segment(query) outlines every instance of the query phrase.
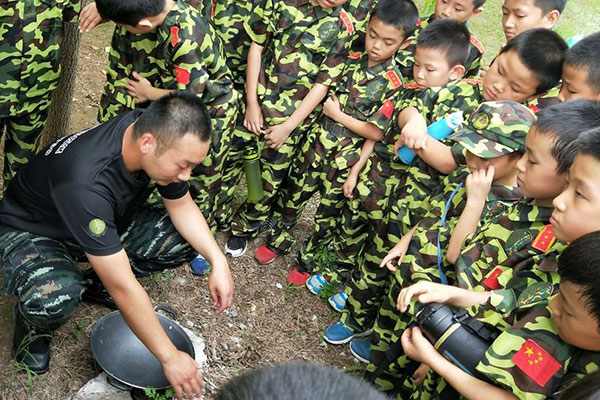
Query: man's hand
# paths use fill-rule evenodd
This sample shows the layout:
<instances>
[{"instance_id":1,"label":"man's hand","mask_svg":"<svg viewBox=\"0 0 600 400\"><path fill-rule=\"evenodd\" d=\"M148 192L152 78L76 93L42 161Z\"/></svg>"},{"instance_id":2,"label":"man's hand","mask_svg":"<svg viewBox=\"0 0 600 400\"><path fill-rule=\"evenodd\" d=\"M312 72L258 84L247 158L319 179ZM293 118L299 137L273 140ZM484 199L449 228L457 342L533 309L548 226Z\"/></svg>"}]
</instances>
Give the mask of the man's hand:
<instances>
[{"instance_id":1,"label":"man's hand","mask_svg":"<svg viewBox=\"0 0 600 400\"><path fill-rule=\"evenodd\" d=\"M405 354L412 359L419 362L430 365L435 357L440 356L438 352L430 342L424 337L420 328L418 326L411 329L407 329L402 333L401 341Z\"/></svg>"},{"instance_id":2,"label":"man's hand","mask_svg":"<svg viewBox=\"0 0 600 400\"><path fill-rule=\"evenodd\" d=\"M466 180L466 188L467 198L469 202L474 202L477 204L485 203L493 182L495 170L493 165L491 165L486 169L480 169L469 174Z\"/></svg>"},{"instance_id":3,"label":"man's hand","mask_svg":"<svg viewBox=\"0 0 600 400\"><path fill-rule=\"evenodd\" d=\"M397 300L397 309L403 313L407 310L410 303L413 298L421 304L434 303L446 303L451 300L455 291L453 286L445 285L427 281L420 281L410 286L402 289Z\"/></svg>"},{"instance_id":4,"label":"man's hand","mask_svg":"<svg viewBox=\"0 0 600 400\"><path fill-rule=\"evenodd\" d=\"M220 265L213 265L212 271L209 277L208 283L211 296L214 305L217 309L215 314L219 314L227 308L231 306L234 286L230 270L227 264L227 260L225 258Z\"/></svg>"},{"instance_id":5,"label":"man's hand","mask_svg":"<svg viewBox=\"0 0 600 400\"><path fill-rule=\"evenodd\" d=\"M260 105L257 103L248 102L244 120L243 125L246 129L258 135L262 134L264 121L262 111Z\"/></svg>"},{"instance_id":6,"label":"man's hand","mask_svg":"<svg viewBox=\"0 0 600 400\"><path fill-rule=\"evenodd\" d=\"M92 2L83 8L80 14L79 23L79 28L81 32L89 32L98 25L106 21L99 15L95 2Z\"/></svg>"},{"instance_id":7,"label":"man's hand","mask_svg":"<svg viewBox=\"0 0 600 400\"><path fill-rule=\"evenodd\" d=\"M403 141L406 146L416 151L426 147L427 138L428 136L427 129L427 125L425 119L419 114L410 119L404 126L401 131L401 136Z\"/></svg>"},{"instance_id":8,"label":"man's hand","mask_svg":"<svg viewBox=\"0 0 600 400\"><path fill-rule=\"evenodd\" d=\"M325 102L323 106L323 114L324 114L330 118L335 121L337 121L337 117L341 111L340 104L338 99L335 95L330 96Z\"/></svg>"},{"instance_id":9,"label":"man's hand","mask_svg":"<svg viewBox=\"0 0 600 400\"><path fill-rule=\"evenodd\" d=\"M276 150L280 148L289 136L293 130L288 127L286 123L281 124L269 127L264 133L264 137L268 146L271 148Z\"/></svg>"},{"instance_id":10,"label":"man's hand","mask_svg":"<svg viewBox=\"0 0 600 400\"><path fill-rule=\"evenodd\" d=\"M354 174L350 173L347 178L343 186L343 192L345 197L349 199L353 199L354 198L353 193L354 189L356 188L358 176Z\"/></svg>"},{"instance_id":11,"label":"man's hand","mask_svg":"<svg viewBox=\"0 0 600 400\"><path fill-rule=\"evenodd\" d=\"M429 366L425 364L421 364L418 368L413 374L412 376L413 382L415 386L419 386L422 385L427 376L428 371L430 370Z\"/></svg>"},{"instance_id":12,"label":"man's hand","mask_svg":"<svg viewBox=\"0 0 600 400\"><path fill-rule=\"evenodd\" d=\"M198 364L187 353L180 351L176 351L173 355L162 363L162 366L165 376L174 389L175 395L178 399L189 398L201 398L203 383Z\"/></svg>"},{"instance_id":13,"label":"man's hand","mask_svg":"<svg viewBox=\"0 0 600 400\"><path fill-rule=\"evenodd\" d=\"M153 94L154 88L148 80L140 75L134 71L133 74L134 79L129 79L127 83L126 88L128 92L134 99L136 104L143 103L150 100L153 100L154 98Z\"/></svg>"},{"instance_id":14,"label":"man's hand","mask_svg":"<svg viewBox=\"0 0 600 400\"><path fill-rule=\"evenodd\" d=\"M381 262L379 266L381 268L385 266L390 272L395 272L397 268L392 264L393 259L398 259L396 263L400 264L408 248L412 235L406 234L401 239L394 247L385 257Z\"/></svg>"}]
</instances>

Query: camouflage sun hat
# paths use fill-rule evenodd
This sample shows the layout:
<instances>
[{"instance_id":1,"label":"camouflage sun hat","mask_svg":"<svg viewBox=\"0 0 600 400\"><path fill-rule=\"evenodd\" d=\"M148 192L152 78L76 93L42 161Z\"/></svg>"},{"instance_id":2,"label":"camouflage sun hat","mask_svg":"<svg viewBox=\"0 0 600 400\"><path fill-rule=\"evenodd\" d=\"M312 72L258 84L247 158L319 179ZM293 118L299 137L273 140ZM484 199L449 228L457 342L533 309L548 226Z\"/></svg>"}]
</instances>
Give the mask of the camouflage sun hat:
<instances>
[{"instance_id":1,"label":"camouflage sun hat","mask_svg":"<svg viewBox=\"0 0 600 400\"><path fill-rule=\"evenodd\" d=\"M470 116L466 124L450 137L459 143L472 153L482 158L493 158L515 152L525 152L525 139L530 126L534 123L536 118L532 111L522 104L511 101L494 101L482 103Z\"/></svg>"}]
</instances>

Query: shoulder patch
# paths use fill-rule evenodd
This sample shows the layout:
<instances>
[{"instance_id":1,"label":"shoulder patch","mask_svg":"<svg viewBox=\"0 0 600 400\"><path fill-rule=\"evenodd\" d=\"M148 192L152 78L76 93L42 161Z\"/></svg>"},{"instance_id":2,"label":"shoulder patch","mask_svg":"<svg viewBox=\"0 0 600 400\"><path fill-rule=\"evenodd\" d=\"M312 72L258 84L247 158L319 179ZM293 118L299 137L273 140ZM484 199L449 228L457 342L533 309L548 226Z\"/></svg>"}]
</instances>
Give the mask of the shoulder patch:
<instances>
[{"instance_id":1,"label":"shoulder patch","mask_svg":"<svg viewBox=\"0 0 600 400\"><path fill-rule=\"evenodd\" d=\"M420 88L420 87L417 83L413 82L411 82L403 85L404 88L407 89L415 90Z\"/></svg>"},{"instance_id":2,"label":"shoulder patch","mask_svg":"<svg viewBox=\"0 0 600 400\"><path fill-rule=\"evenodd\" d=\"M464 79L462 79L461 82L463 82L474 85L479 85L483 83L483 81L478 79L466 78Z\"/></svg>"},{"instance_id":3,"label":"shoulder patch","mask_svg":"<svg viewBox=\"0 0 600 400\"><path fill-rule=\"evenodd\" d=\"M399 76L395 71L391 70L386 73L386 75L391 84L391 86L395 89L402 86L402 82L400 77Z\"/></svg>"},{"instance_id":4,"label":"shoulder patch","mask_svg":"<svg viewBox=\"0 0 600 400\"><path fill-rule=\"evenodd\" d=\"M417 21L416 26L419 27L422 25L422 20L419 18Z\"/></svg>"},{"instance_id":5,"label":"shoulder patch","mask_svg":"<svg viewBox=\"0 0 600 400\"><path fill-rule=\"evenodd\" d=\"M499 267L496 267L483 282L484 285L491 290L496 290L500 289L500 285L498 281L498 276L502 274L503 270Z\"/></svg>"},{"instance_id":6,"label":"shoulder patch","mask_svg":"<svg viewBox=\"0 0 600 400\"><path fill-rule=\"evenodd\" d=\"M476 47L479 52L483 54L484 52L484 48L481 42L475 36L471 35L470 38L470 43L475 47Z\"/></svg>"},{"instance_id":7,"label":"shoulder patch","mask_svg":"<svg viewBox=\"0 0 600 400\"><path fill-rule=\"evenodd\" d=\"M529 339L523 345L520 350L515 353L511 360L515 365L537 384L543 388L553 375L561 369L561 364L557 361L541 347L536 344L533 340Z\"/></svg>"},{"instance_id":8,"label":"shoulder patch","mask_svg":"<svg viewBox=\"0 0 600 400\"><path fill-rule=\"evenodd\" d=\"M380 109L380 112L389 119L389 117L390 119L395 108L394 104L393 104L389 99L385 101Z\"/></svg>"},{"instance_id":9,"label":"shoulder patch","mask_svg":"<svg viewBox=\"0 0 600 400\"><path fill-rule=\"evenodd\" d=\"M180 66L174 65L175 71L175 78L176 82L182 84L186 85L189 84L190 80L190 73L187 69L179 67Z\"/></svg>"},{"instance_id":10,"label":"shoulder patch","mask_svg":"<svg viewBox=\"0 0 600 400\"><path fill-rule=\"evenodd\" d=\"M179 27L175 26L174 26L170 28L171 38L171 43L172 47L174 47L178 44L179 40L180 40L178 35L179 33Z\"/></svg>"},{"instance_id":11,"label":"shoulder patch","mask_svg":"<svg viewBox=\"0 0 600 400\"><path fill-rule=\"evenodd\" d=\"M529 286L520 294L518 298L518 302L517 306L522 307L530 305L547 299L553 294L554 290L554 286L547 282L539 282Z\"/></svg>"},{"instance_id":12,"label":"shoulder patch","mask_svg":"<svg viewBox=\"0 0 600 400\"><path fill-rule=\"evenodd\" d=\"M551 224L548 224L540 231L532 243L532 247L540 251L545 252L553 245L556 239L553 233L552 226Z\"/></svg>"},{"instance_id":13,"label":"shoulder patch","mask_svg":"<svg viewBox=\"0 0 600 400\"><path fill-rule=\"evenodd\" d=\"M347 31L350 33L354 32L354 27L350 18L346 12L345 11L341 11L340 13L340 17L345 26Z\"/></svg>"},{"instance_id":14,"label":"shoulder patch","mask_svg":"<svg viewBox=\"0 0 600 400\"><path fill-rule=\"evenodd\" d=\"M99 218L95 218L95 219L90 220L88 224L88 228L90 232L93 236L103 236L106 230L106 224L103 220Z\"/></svg>"},{"instance_id":15,"label":"shoulder patch","mask_svg":"<svg viewBox=\"0 0 600 400\"><path fill-rule=\"evenodd\" d=\"M540 110L540 109L537 105L532 103L532 104L529 105L529 109L535 114L537 114Z\"/></svg>"},{"instance_id":16,"label":"shoulder patch","mask_svg":"<svg viewBox=\"0 0 600 400\"><path fill-rule=\"evenodd\" d=\"M353 59L357 59L361 58L362 54L363 53L357 52L353 52L348 55L348 58Z\"/></svg>"}]
</instances>

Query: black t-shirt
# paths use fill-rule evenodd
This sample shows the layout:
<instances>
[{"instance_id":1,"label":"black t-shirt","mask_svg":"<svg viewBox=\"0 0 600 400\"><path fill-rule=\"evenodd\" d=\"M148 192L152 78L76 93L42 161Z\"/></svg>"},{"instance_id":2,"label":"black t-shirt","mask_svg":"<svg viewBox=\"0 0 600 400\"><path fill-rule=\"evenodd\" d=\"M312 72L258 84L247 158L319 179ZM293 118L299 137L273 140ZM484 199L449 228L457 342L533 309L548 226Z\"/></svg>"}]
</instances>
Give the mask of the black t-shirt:
<instances>
[{"instance_id":1,"label":"black t-shirt","mask_svg":"<svg viewBox=\"0 0 600 400\"><path fill-rule=\"evenodd\" d=\"M133 175L126 170L121 154L123 138L126 129L141 114L141 110L134 110L93 128L61 138L39 153L35 158L22 168L10 183L0 204L0 223L11 227L60 240L74 240L89 254L100 256L113 254L123 249L118 235L128 224L135 209L142 205L152 190L149 186L150 179L144 171L139 171ZM187 182L164 186L156 185L163 198L176 199L185 195L188 190Z\"/></svg>"}]
</instances>

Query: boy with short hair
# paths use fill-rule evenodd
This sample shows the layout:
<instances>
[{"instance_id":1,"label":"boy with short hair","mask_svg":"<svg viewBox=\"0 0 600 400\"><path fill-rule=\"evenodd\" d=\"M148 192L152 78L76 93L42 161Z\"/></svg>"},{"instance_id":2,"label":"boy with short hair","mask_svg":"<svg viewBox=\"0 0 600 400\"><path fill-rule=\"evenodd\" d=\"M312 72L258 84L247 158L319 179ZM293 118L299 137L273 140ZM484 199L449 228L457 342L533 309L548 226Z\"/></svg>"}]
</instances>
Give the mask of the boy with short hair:
<instances>
[{"instance_id":1,"label":"boy with short hair","mask_svg":"<svg viewBox=\"0 0 600 400\"><path fill-rule=\"evenodd\" d=\"M600 58L600 32L590 35L581 40L567 51L563 68L562 79L562 84L558 98L561 102L582 98L599 101L600 99L600 66L598 62Z\"/></svg>"},{"instance_id":2,"label":"boy with short hair","mask_svg":"<svg viewBox=\"0 0 600 400\"><path fill-rule=\"evenodd\" d=\"M271 263L278 254L289 251L296 239L288 230L294 226L308 200L318 190L321 196L321 202L315 214L315 226L312 234L303 244L298 255L297 271L301 273L312 272L316 266L315 259L317 247L330 241L345 200L343 189L349 170L361 159L361 147L366 146L365 139L372 142L380 140L389 127L397 96L402 87L402 79L393 58L397 50L410 42L418 15L417 7L409 0L379 0L369 20L364 52L349 55L344 76L332 96L325 102L323 113L313 128L297 159L292 166L283 198L282 220L270 234L266 245L259 247L254 255L261 264Z\"/></svg>"},{"instance_id":3,"label":"boy with short hair","mask_svg":"<svg viewBox=\"0 0 600 400\"><path fill-rule=\"evenodd\" d=\"M238 210L232 224L231 235L225 246L225 253L237 258L246 252L248 239L256 236L260 226L268 217L280 186L305 136L304 132L316 118L320 103L325 97L330 87L336 85L341 79L345 61L355 30L351 16L341 8L346 0L318 0L314 2L295 0L266 0L261 7L256 7L248 25L253 42L249 51L246 90L247 103L244 127L249 131L261 136L259 140L263 192L263 198L256 202L245 201ZM263 51L267 57L263 61Z\"/></svg>"},{"instance_id":4,"label":"boy with short hair","mask_svg":"<svg viewBox=\"0 0 600 400\"><path fill-rule=\"evenodd\" d=\"M508 41L529 29L540 28L552 29L555 25L566 6L567 0L504 0L502 8L502 27L507 41Z\"/></svg>"}]
</instances>

